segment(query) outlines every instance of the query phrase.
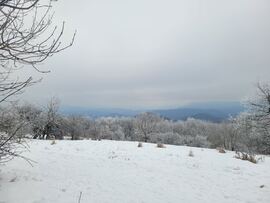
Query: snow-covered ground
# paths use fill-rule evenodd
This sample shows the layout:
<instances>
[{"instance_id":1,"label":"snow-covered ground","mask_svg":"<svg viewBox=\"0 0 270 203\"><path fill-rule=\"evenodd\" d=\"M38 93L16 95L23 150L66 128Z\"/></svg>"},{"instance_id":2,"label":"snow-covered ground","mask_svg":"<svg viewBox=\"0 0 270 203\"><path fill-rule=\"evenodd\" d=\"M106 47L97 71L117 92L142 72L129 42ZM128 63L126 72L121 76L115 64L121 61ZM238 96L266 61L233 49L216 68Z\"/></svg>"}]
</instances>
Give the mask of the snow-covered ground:
<instances>
[{"instance_id":1,"label":"snow-covered ground","mask_svg":"<svg viewBox=\"0 0 270 203\"><path fill-rule=\"evenodd\" d=\"M24 160L16 159L0 167L0 203L77 203L81 192L81 203L92 203L113 202L117 203L144 202L154 203L161 202L180 202L191 203L196 202L239 203L243 202L270 203L270 158L266 156L265 161L255 164L233 158L235 153L229 152L223 155L215 150L166 145L166 148L158 148L153 144L143 144L143 148L137 148L137 142L97 141L83 140L85 141L59 141L54 145L50 145L51 141L30 141L31 153L27 152L24 155L36 161L33 168ZM194 152L194 157L188 156L190 149Z\"/></svg>"}]
</instances>

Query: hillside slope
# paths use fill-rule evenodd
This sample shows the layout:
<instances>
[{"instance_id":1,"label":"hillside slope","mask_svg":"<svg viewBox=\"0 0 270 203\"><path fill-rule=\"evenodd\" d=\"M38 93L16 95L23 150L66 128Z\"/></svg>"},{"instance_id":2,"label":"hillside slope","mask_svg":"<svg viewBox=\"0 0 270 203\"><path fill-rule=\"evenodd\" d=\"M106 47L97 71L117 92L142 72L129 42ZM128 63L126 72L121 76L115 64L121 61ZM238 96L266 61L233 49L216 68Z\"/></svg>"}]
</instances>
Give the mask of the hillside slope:
<instances>
[{"instance_id":1,"label":"hillside slope","mask_svg":"<svg viewBox=\"0 0 270 203\"><path fill-rule=\"evenodd\" d=\"M191 203L198 202L238 203L245 202L270 202L270 158L266 156L265 161L255 164L233 158L234 153L220 154L215 150L166 145L166 148L158 148L153 144L144 144L142 148L137 148L137 142L103 141L57 141L56 145L51 145L49 141L30 141L31 152L23 154L38 162L32 167L21 159L15 159L7 164L0 166L0 202L11 203L77 203L82 191L81 203L102 202L115 202L119 203L134 202L187 202ZM188 157L189 149L193 151L195 157ZM261 184L265 187L260 188Z\"/></svg>"}]
</instances>

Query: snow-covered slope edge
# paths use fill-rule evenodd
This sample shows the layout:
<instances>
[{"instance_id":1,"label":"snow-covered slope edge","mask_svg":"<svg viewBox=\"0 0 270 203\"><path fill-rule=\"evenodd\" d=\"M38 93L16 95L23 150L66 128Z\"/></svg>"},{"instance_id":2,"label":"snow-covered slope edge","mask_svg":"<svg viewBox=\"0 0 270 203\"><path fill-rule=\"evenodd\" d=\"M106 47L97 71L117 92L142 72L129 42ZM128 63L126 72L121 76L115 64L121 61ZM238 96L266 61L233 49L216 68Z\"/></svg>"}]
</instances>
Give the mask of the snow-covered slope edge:
<instances>
[{"instance_id":1,"label":"snow-covered slope edge","mask_svg":"<svg viewBox=\"0 0 270 203\"><path fill-rule=\"evenodd\" d=\"M115 202L119 203L136 202L209 202L226 202L230 203L253 202L270 202L270 158L266 157L264 161L257 164L235 159L233 151L225 154L220 154L216 150L167 145L166 148L158 148L153 144L143 144L143 148L138 148L136 142L103 141L59 141L53 146L50 141L37 141L30 141L31 153L27 151L24 155L36 161L33 168L22 159L15 159L7 164L0 166L0 202L11 203L77 203L81 191L81 203L100 202ZM194 152L194 157L188 156L190 149Z\"/></svg>"}]
</instances>

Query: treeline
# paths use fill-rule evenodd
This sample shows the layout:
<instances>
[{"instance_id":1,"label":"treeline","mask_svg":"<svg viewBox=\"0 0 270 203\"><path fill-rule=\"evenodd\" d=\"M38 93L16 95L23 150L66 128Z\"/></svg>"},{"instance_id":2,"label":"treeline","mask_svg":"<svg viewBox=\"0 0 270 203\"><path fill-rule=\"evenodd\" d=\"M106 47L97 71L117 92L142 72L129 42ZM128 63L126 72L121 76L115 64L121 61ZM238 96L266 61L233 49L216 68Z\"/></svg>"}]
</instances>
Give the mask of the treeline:
<instances>
[{"instance_id":1,"label":"treeline","mask_svg":"<svg viewBox=\"0 0 270 203\"><path fill-rule=\"evenodd\" d=\"M64 115L59 113L59 103L56 99L52 99L44 109L30 104L22 105L13 105L8 108L1 109L0 132L10 134L16 132L16 137L21 139L25 137L37 139L69 139L73 140L86 139L99 140L103 139L116 140L138 141L178 145L213 148L221 147L225 149L236 151L242 151L250 153L255 153L270 154L270 141L268 120L264 120L267 116L263 115L260 106L252 106L249 111L242 113L236 117L222 123L213 123L205 121L193 119L191 118L185 121L173 121L165 119L156 114L146 112L133 117L109 117L94 119L88 117L77 115ZM270 111L268 108L265 114Z\"/></svg>"}]
</instances>

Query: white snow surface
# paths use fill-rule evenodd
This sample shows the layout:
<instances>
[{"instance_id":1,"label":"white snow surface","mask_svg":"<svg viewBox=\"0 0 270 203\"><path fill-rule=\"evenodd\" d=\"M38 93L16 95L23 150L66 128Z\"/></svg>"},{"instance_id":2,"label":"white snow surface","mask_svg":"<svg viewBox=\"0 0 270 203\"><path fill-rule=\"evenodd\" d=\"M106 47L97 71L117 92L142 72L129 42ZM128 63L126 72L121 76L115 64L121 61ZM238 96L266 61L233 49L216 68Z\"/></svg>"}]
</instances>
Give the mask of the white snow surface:
<instances>
[{"instance_id":1,"label":"white snow surface","mask_svg":"<svg viewBox=\"0 0 270 203\"><path fill-rule=\"evenodd\" d=\"M81 192L81 203L103 203L107 202L124 203L135 202L141 203L178 202L191 203L198 202L239 203L243 202L250 203L270 203L270 158L266 156L264 161L256 164L236 159L232 151L225 154L218 153L216 149L206 149L167 145L166 148L157 148L155 144L143 144L142 148L137 147L137 142L110 141L106 140L98 141L85 140L79 141L56 141L56 145L51 145L51 141L34 140L29 143L30 151L23 154L36 162L32 167L22 159L17 158L8 163L0 166L0 203L77 203ZM188 156L190 150L194 152L194 157Z\"/></svg>"}]
</instances>

